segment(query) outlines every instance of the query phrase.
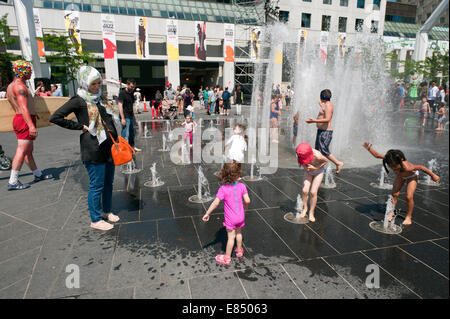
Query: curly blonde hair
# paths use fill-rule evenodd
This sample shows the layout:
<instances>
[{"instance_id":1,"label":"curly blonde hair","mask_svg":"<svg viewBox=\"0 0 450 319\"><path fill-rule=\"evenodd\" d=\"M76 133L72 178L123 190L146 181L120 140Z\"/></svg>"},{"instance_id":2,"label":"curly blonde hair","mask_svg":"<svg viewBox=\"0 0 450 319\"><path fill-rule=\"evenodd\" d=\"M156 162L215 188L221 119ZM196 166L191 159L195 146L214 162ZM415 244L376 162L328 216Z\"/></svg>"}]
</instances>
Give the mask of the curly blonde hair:
<instances>
[{"instance_id":1,"label":"curly blonde hair","mask_svg":"<svg viewBox=\"0 0 450 319\"><path fill-rule=\"evenodd\" d=\"M218 177L223 183L230 184L234 183L238 180L242 173L241 164L233 160L233 162L228 163L224 163L224 164L220 172Z\"/></svg>"}]
</instances>

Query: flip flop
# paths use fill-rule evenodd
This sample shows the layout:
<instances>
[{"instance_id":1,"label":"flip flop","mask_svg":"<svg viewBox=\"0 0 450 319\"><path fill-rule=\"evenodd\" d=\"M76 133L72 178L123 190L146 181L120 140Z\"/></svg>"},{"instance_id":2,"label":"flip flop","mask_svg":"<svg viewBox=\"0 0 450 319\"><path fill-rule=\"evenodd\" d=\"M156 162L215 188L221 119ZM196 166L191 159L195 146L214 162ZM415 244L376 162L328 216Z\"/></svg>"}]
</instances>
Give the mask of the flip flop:
<instances>
[{"instance_id":1,"label":"flip flop","mask_svg":"<svg viewBox=\"0 0 450 319\"><path fill-rule=\"evenodd\" d=\"M103 214L103 216L105 216L108 220L109 221L114 223L119 221L121 219L118 216L111 213L107 214Z\"/></svg>"},{"instance_id":2,"label":"flip flop","mask_svg":"<svg viewBox=\"0 0 450 319\"><path fill-rule=\"evenodd\" d=\"M222 255L217 255L215 258L216 262L218 262L219 263L227 266L230 265L231 261L231 258L229 257L224 256L226 255L220 254Z\"/></svg>"},{"instance_id":3,"label":"flip flop","mask_svg":"<svg viewBox=\"0 0 450 319\"><path fill-rule=\"evenodd\" d=\"M237 259L238 258L242 258L244 253L244 249L243 248L240 250L239 251L236 247L235 251Z\"/></svg>"}]
</instances>

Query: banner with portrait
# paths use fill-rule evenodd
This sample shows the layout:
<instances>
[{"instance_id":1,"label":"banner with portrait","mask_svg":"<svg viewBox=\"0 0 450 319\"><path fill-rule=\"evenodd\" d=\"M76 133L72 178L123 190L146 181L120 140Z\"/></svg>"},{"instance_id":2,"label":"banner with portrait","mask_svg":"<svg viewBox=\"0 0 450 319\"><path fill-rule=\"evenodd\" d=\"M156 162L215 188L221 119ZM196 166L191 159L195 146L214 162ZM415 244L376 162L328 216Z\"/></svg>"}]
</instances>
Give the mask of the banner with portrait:
<instances>
[{"instance_id":1,"label":"banner with portrait","mask_svg":"<svg viewBox=\"0 0 450 319\"><path fill-rule=\"evenodd\" d=\"M178 21L173 19L167 19L166 21L167 35L167 42L166 46L167 50L168 61L178 61L179 59L179 52L178 31Z\"/></svg>"},{"instance_id":2,"label":"banner with portrait","mask_svg":"<svg viewBox=\"0 0 450 319\"><path fill-rule=\"evenodd\" d=\"M328 50L328 37L329 33L326 31L321 31L320 40L320 55L319 59L322 64L326 64L327 60Z\"/></svg>"},{"instance_id":3,"label":"banner with portrait","mask_svg":"<svg viewBox=\"0 0 450 319\"><path fill-rule=\"evenodd\" d=\"M42 30L40 17L39 10L38 8L33 8L33 13L35 26L37 42L38 46L38 51L41 63L45 63L46 61L45 56L45 52L44 43L42 39L43 38L43 34Z\"/></svg>"},{"instance_id":4,"label":"banner with portrait","mask_svg":"<svg viewBox=\"0 0 450 319\"><path fill-rule=\"evenodd\" d=\"M64 14L65 25L69 36L69 38L73 45L77 47L78 49L77 48L78 54L82 52L81 40L80 27L80 18L79 11L74 11L66 10Z\"/></svg>"},{"instance_id":5,"label":"banner with portrait","mask_svg":"<svg viewBox=\"0 0 450 319\"><path fill-rule=\"evenodd\" d=\"M202 61L206 61L207 53L206 42L206 22L200 21L196 21L195 24L195 55L197 60Z\"/></svg>"},{"instance_id":6,"label":"banner with portrait","mask_svg":"<svg viewBox=\"0 0 450 319\"><path fill-rule=\"evenodd\" d=\"M146 17L135 17L135 21L136 43L136 52L139 59L148 59L150 58L148 38L148 21Z\"/></svg>"},{"instance_id":7,"label":"banner with portrait","mask_svg":"<svg viewBox=\"0 0 450 319\"><path fill-rule=\"evenodd\" d=\"M261 46L262 32L260 27L255 27L251 29L251 60L254 61L260 61L261 57Z\"/></svg>"},{"instance_id":8,"label":"banner with portrait","mask_svg":"<svg viewBox=\"0 0 450 319\"><path fill-rule=\"evenodd\" d=\"M235 47L234 36L235 28L233 24L224 24L224 61L227 62L233 62L235 61L234 56L235 58Z\"/></svg>"},{"instance_id":9,"label":"banner with portrait","mask_svg":"<svg viewBox=\"0 0 450 319\"><path fill-rule=\"evenodd\" d=\"M346 49L346 33L339 33L338 38L338 47L339 55L342 59L343 58L345 57Z\"/></svg>"},{"instance_id":10,"label":"banner with portrait","mask_svg":"<svg viewBox=\"0 0 450 319\"><path fill-rule=\"evenodd\" d=\"M109 14L101 14L102 33L104 58L106 60L113 59L117 59L117 50L115 30L115 23L114 16Z\"/></svg>"},{"instance_id":11,"label":"banner with portrait","mask_svg":"<svg viewBox=\"0 0 450 319\"><path fill-rule=\"evenodd\" d=\"M303 58L305 50L306 44L306 37L307 31L304 29L300 29L299 31L298 40L299 38L298 49L298 62L302 62L301 61Z\"/></svg>"}]
</instances>

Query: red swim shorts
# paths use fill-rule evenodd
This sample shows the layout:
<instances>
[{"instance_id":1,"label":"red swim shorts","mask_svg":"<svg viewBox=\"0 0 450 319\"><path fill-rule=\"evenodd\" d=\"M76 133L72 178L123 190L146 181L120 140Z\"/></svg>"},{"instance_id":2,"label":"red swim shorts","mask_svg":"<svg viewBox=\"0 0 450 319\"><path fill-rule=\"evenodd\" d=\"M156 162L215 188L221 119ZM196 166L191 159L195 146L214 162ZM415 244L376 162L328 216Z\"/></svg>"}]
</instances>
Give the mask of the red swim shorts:
<instances>
[{"instance_id":1,"label":"red swim shorts","mask_svg":"<svg viewBox=\"0 0 450 319\"><path fill-rule=\"evenodd\" d=\"M16 114L13 120L13 128L18 140L33 140L36 138L29 135L29 128L27 124L23 118L23 114ZM36 127L36 115L31 115L31 119Z\"/></svg>"}]
</instances>

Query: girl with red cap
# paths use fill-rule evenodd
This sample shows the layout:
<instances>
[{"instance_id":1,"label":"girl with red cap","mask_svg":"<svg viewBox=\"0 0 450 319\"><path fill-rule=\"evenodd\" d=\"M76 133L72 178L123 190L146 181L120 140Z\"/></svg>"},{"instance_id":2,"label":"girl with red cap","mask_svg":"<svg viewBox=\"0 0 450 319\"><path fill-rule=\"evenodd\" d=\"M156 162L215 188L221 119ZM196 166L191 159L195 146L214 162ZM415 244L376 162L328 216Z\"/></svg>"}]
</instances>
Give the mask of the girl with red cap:
<instances>
[{"instance_id":1,"label":"girl with red cap","mask_svg":"<svg viewBox=\"0 0 450 319\"><path fill-rule=\"evenodd\" d=\"M298 163L304 167L306 173L304 178L304 182L302 192L303 210L300 215L300 218L304 218L308 210L307 201L308 203L308 195L311 194L310 204L309 221L315 222L314 212L317 201L317 194L324 175L325 170L324 168L328 161L328 159L317 150L313 149L308 143L302 143L297 146L296 150L298 161Z\"/></svg>"}]
</instances>

